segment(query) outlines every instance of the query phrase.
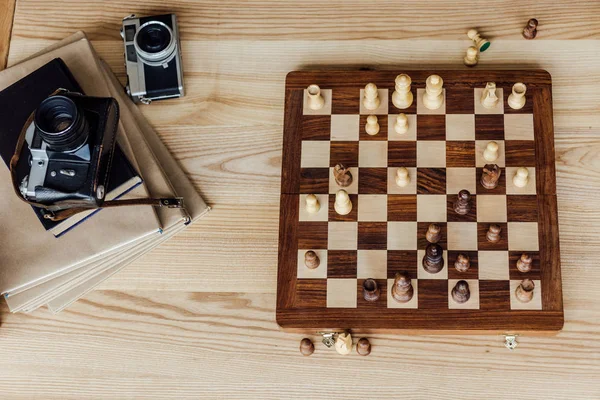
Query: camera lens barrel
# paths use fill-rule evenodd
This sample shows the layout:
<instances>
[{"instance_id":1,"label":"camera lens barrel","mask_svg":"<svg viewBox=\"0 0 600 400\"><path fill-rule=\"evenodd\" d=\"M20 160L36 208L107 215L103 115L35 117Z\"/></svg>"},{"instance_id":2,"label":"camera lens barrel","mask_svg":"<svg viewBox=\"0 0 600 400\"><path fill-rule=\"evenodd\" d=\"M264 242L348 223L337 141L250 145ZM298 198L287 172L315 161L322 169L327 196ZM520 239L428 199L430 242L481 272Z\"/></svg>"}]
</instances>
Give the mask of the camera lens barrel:
<instances>
[{"instance_id":1,"label":"camera lens barrel","mask_svg":"<svg viewBox=\"0 0 600 400\"><path fill-rule=\"evenodd\" d=\"M134 39L134 45L136 52L147 64L156 66L169 61L173 58L177 45L171 28L165 24L159 21L148 21L139 27Z\"/></svg>"},{"instance_id":2,"label":"camera lens barrel","mask_svg":"<svg viewBox=\"0 0 600 400\"><path fill-rule=\"evenodd\" d=\"M42 102L35 112L34 121L37 131L42 138L53 150L60 151L70 152L78 150L88 140L89 126L87 120L79 108L71 98L60 95L56 95L47 98Z\"/></svg>"}]
</instances>

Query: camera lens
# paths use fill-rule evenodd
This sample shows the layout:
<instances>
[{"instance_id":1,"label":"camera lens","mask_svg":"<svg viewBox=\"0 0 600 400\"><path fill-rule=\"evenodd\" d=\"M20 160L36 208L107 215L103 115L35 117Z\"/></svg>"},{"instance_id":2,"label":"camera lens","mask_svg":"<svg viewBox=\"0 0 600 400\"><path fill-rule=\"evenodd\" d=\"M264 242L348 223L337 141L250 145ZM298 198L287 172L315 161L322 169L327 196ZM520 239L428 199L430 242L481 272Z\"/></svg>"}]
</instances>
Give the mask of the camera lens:
<instances>
[{"instance_id":1,"label":"camera lens","mask_svg":"<svg viewBox=\"0 0 600 400\"><path fill-rule=\"evenodd\" d=\"M44 141L53 149L57 151L74 151L78 149L87 141L88 135L88 124L83 114L74 102L70 98L60 95L56 95L46 98L40 105L35 112L34 121L37 131Z\"/></svg>"},{"instance_id":2,"label":"camera lens","mask_svg":"<svg viewBox=\"0 0 600 400\"><path fill-rule=\"evenodd\" d=\"M167 26L155 23L144 26L140 29L136 39L138 45L140 49L148 53L152 53L153 54L158 53L166 49L170 43L171 39L171 33Z\"/></svg>"},{"instance_id":3,"label":"camera lens","mask_svg":"<svg viewBox=\"0 0 600 400\"><path fill-rule=\"evenodd\" d=\"M167 25L159 21L149 21L142 25L138 30L135 37L134 44L137 54L150 65L156 63L159 65L174 54L176 46L172 31Z\"/></svg>"}]
</instances>

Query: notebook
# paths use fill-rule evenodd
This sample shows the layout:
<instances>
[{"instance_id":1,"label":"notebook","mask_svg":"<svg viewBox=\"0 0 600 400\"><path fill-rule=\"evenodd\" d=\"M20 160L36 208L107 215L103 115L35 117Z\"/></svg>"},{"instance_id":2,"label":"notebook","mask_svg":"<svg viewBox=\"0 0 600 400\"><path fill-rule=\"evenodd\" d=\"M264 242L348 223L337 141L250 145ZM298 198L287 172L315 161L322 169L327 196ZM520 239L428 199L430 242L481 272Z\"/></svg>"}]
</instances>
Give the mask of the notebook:
<instances>
[{"instance_id":1,"label":"notebook","mask_svg":"<svg viewBox=\"0 0 600 400\"><path fill-rule=\"evenodd\" d=\"M35 110L42 100L59 88L81 93L82 90L62 60L55 59L0 92L0 119L3 123L0 127L0 155L7 167L13 154L17 139L26 120L31 112ZM106 199L111 200L119 198L141 183L141 179L129 162L118 145L116 145L107 192ZM92 210L78 214L63 221L52 221L44 218L40 208L32 207L34 212L46 230L50 231L57 237L74 228L101 210ZM18 176L24 176L28 174L26 162L20 162ZM25 147L20 160L27 160L29 156L29 150Z\"/></svg>"},{"instance_id":2,"label":"notebook","mask_svg":"<svg viewBox=\"0 0 600 400\"><path fill-rule=\"evenodd\" d=\"M60 56L89 95L110 96L118 100L122 112L117 139L127 157L139 173L145 183L141 186L153 197L164 197L183 196L185 203L185 210L159 208L155 211L160 227L160 234L142 237L70 266L44 280L38 280L8 293L7 301L11 311L31 311L47 303L53 312L60 311L84 294L131 262L207 214L210 209L198 193L183 171L137 108L125 94L121 85L98 57L83 33L79 32L71 36L15 66L7 78L0 73L0 89L5 82L18 79L19 75L35 69ZM91 223L103 213L113 210L107 209L92 218ZM84 225L73 232L83 229Z\"/></svg>"}]
</instances>

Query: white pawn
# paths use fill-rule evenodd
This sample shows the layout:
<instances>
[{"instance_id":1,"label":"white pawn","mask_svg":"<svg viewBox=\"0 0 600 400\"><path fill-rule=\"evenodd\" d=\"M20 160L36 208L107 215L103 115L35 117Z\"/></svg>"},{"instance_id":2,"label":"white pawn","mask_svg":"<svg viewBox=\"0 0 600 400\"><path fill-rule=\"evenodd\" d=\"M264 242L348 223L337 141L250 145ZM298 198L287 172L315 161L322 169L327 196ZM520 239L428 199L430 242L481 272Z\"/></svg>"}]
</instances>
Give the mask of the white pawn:
<instances>
[{"instance_id":1,"label":"white pawn","mask_svg":"<svg viewBox=\"0 0 600 400\"><path fill-rule=\"evenodd\" d=\"M491 141L487 144L486 148L483 153L483 157L486 161L493 162L497 160L499 155L498 154L499 147L497 143L495 141Z\"/></svg>"},{"instance_id":2,"label":"white pawn","mask_svg":"<svg viewBox=\"0 0 600 400\"><path fill-rule=\"evenodd\" d=\"M341 215L348 215L351 211L353 206L348 194L345 190L341 189L336 193L335 203L334 204L334 208L337 213Z\"/></svg>"},{"instance_id":3,"label":"white pawn","mask_svg":"<svg viewBox=\"0 0 600 400\"><path fill-rule=\"evenodd\" d=\"M499 100L499 99L496 93L496 84L493 82L488 82L485 88L482 93L481 102L484 107L490 109L495 108Z\"/></svg>"},{"instance_id":4,"label":"white pawn","mask_svg":"<svg viewBox=\"0 0 600 400\"><path fill-rule=\"evenodd\" d=\"M519 167L521 168L518 168L513 178L513 183L515 187L521 188L526 187L529 181L529 173L528 169L524 167Z\"/></svg>"},{"instance_id":5,"label":"white pawn","mask_svg":"<svg viewBox=\"0 0 600 400\"><path fill-rule=\"evenodd\" d=\"M423 96L423 103L426 108L433 110L440 108L443 103L443 82L442 78L438 75L432 75L427 78L426 83L426 88L425 92Z\"/></svg>"},{"instance_id":6,"label":"white pawn","mask_svg":"<svg viewBox=\"0 0 600 400\"><path fill-rule=\"evenodd\" d=\"M519 109L523 108L526 102L525 94L526 92L526 85L520 82L514 84L512 88L512 93L508 97L507 102L509 106L513 109Z\"/></svg>"},{"instance_id":7,"label":"white pawn","mask_svg":"<svg viewBox=\"0 0 600 400\"><path fill-rule=\"evenodd\" d=\"M306 211L310 214L316 214L320 209L320 204L317 197L313 194L309 194L306 198L305 203Z\"/></svg>"},{"instance_id":8,"label":"white pawn","mask_svg":"<svg viewBox=\"0 0 600 400\"><path fill-rule=\"evenodd\" d=\"M395 107L401 109L405 109L411 106L413 99L413 95L411 91L411 79L408 75L404 74L399 74L395 79L395 90L392 95L392 101Z\"/></svg>"},{"instance_id":9,"label":"white pawn","mask_svg":"<svg viewBox=\"0 0 600 400\"><path fill-rule=\"evenodd\" d=\"M365 130L367 134L372 136L377 134L378 132L379 134L380 127L378 123L378 119L377 116L373 115L369 115L367 118L366 124L365 126Z\"/></svg>"},{"instance_id":10,"label":"white pawn","mask_svg":"<svg viewBox=\"0 0 600 400\"><path fill-rule=\"evenodd\" d=\"M321 93L320 86L313 84L308 86L307 90L308 98L308 105L310 109L314 110L318 110L324 107L325 101Z\"/></svg>"},{"instance_id":11,"label":"white pawn","mask_svg":"<svg viewBox=\"0 0 600 400\"><path fill-rule=\"evenodd\" d=\"M397 171L395 180L397 185L400 187L405 187L410 183L410 179L409 172L406 167L399 167Z\"/></svg>"},{"instance_id":12,"label":"white pawn","mask_svg":"<svg viewBox=\"0 0 600 400\"><path fill-rule=\"evenodd\" d=\"M402 113L396 117L396 121L394 127L395 132L399 134L406 134L408 131L408 119L406 115Z\"/></svg>"},{"instance_id":13,"label":"white pawn","mask_svg":"<svg viewBox=\"0 0 600 400\"><path fill-rule=\"evenodd\" d=\"M472 46L467 49L466 54L464 58L464 64L467 66L471 67L477 65L479 57L477 48Z\"/></svg>"},{"instance_id":14,"label":"white pawn","mask_svg":"<svg viewBox=\"0 0 600 400\"><path fill-rule=\"evenodd\" d=\"M377 87L374 83L370 83L365 86L363 104L365 108L369 110L373 110L377 109L380 105L380 101Z\"/></svg>"},{"instance_id":15,"label":"white pawn","mask_svg":"<svg viewBox=\"0 0 600 400\"><path fill-rule=\"evenodd\" d=\"M474 43L476 47L479 51L483 52L489 48L490 44L490 43L487 39L483 38L479 35L478 31L474 29L470 29L467 33L467 35Z\"/></svg>"}]
</instances>

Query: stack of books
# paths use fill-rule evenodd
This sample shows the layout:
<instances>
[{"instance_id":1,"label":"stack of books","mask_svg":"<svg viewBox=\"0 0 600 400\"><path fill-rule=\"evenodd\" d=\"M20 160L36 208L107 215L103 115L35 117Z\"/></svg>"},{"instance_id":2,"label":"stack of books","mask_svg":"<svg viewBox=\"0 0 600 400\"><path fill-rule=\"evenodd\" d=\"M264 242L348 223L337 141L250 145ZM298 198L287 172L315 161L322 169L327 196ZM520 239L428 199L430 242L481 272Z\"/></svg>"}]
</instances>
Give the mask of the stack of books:
<instances>
[{"instance_id":1,"label":"stack of books","mask_svg":"<svg viewBox=\"0 0 600 400\"><path fill-rule=\"evenodd\" d=\"M0 167L0 234L2 238L0 249L0 290L12 312L30 312L46 304L53 312L59 312L125 266L196 221L210 210L180 167L107 66L98 56L83 33L79 32L38 54L0 73L0 157L4 162ZM98 97L112 97L118 101L120 112L116 146L106 196L106 200L146 198L183 198L184 208L132 206L93 210L77 214L65 220L54 222L43 218L40 210L25 203L14 193L8 166L19 134L28 117L41 101L59 88Z\"/></svg>"}]
</instances>

